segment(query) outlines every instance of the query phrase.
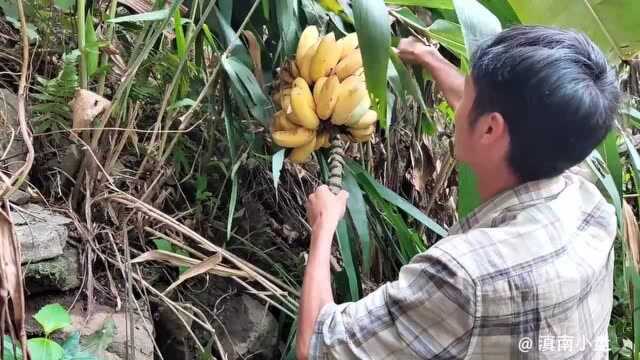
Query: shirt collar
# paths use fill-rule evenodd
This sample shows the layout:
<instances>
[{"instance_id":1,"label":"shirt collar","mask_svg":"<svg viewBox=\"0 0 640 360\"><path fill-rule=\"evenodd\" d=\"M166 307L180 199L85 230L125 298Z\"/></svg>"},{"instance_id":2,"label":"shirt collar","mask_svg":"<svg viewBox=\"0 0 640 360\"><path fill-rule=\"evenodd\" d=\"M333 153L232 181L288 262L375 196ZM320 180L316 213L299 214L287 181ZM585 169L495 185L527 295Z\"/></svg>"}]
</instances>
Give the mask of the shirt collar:
<instances>
[{"instance_id":1,"label":"shirt collar","mask_svg":"<svg viewBox=\"0 0 640 360\"><path fill-rule=\"evenodd\" d=\"M466 232L474 228L483 227L491 227L492 220L498 215L505 210L516 207L523 209L543 201L548 198L557 196L567 185L567 179L562 175L556 177L524 183L513 188L502 192L485 202L469 214L462 220L450 228L448 234L453 235Z\"/></svg>"}]
</instances>

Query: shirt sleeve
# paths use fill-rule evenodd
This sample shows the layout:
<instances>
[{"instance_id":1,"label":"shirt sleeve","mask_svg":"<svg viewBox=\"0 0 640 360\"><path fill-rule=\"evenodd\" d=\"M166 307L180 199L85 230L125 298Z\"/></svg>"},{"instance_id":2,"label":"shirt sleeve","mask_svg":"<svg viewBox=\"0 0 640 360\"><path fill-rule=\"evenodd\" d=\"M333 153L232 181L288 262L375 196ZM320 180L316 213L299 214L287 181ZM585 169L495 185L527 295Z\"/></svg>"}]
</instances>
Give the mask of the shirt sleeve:
<instances>
[{"instance_id":1,"label":"shirt sleeve","mask_svg":"<svg viewBox=\"0 0 640 360\"><path fill-rule=\"evenodd\" d=\"M417 256L401 269L398 280L384 285L359 301L337 305L329 304L323 307L316 322L310 346L309 359L359 359L404 358L447 359L464 357L470 344L476 305L475 286L467 272L448 254L434 246L424 253Z\"/></svg>"}]
</instances>

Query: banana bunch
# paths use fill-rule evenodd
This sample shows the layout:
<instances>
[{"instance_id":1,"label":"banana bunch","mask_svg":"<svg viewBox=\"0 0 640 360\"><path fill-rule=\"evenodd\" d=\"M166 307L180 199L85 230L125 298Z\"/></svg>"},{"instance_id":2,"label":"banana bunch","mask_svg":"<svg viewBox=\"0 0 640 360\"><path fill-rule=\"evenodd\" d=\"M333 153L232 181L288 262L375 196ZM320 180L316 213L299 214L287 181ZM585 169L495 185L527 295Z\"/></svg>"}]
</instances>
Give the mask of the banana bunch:
<instances>
[{"instance_id":1,"label":"banana bunch","mask_svg":"<svg viewBox=\"0 0 640 360\"><path fill-rule=\"evenodd\" d=\"M279 71L279 91L273 95L273 99L280 109L274 116L272 124L272 140L282 147L293 148L288 158L295 163L305 162L315 150L329 146L331 133L346 132L354 142L368 142L376 129L377 113L369 108L372 104L368 94L364 75L363 64L356 32L336 40L333 32L322 36L315 26L309 26L302 32L296 51L295 59L287 62Z\"/></svg>"}]
</instances>

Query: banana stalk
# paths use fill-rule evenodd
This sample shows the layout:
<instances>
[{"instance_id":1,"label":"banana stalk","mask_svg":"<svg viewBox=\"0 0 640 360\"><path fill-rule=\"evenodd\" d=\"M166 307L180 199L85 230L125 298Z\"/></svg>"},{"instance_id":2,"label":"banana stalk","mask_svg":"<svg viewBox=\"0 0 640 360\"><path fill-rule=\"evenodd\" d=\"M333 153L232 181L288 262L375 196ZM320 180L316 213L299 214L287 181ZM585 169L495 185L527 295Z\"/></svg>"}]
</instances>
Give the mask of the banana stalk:
<instances>
[{"instance_id":1,"label":"banana stalk","mask_svg":"<svg viewBox=\"0 0 640 360\"><path fill-rule=\"evenodd\" d=\"M334 133L331 139L331 147L329 159L328 161L329 165L329 171L328 186L332 193L337 194L342 190L342 186L343 168L345 163L344 156L344 151L342 146L342 142L339 140L338 135Z\"/></svg>"}]
</instances>

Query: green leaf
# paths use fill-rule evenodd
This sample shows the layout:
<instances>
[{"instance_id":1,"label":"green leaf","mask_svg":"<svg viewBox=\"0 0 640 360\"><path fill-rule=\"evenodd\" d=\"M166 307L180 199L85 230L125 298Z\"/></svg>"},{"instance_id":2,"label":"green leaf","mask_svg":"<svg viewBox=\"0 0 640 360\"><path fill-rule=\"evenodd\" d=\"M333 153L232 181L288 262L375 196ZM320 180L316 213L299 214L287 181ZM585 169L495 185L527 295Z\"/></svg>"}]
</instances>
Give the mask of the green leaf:
<instances>
[{"instance_id":1,"label":"green leaf","mask_svg":"<svg viewBox=\"0 0 640 360\"><path fill-rule=\"evenodd\" d=\"M394 15L401 19L402 21L407 23L416 28L420 29L426 33L427 31L427 25L412 11L405 7L393 10Z\"/></svg>"},{"instance_id":2,"label":"green leaf","mask_svg":"<svg viewBox=\"0 0 640 360\"><path fill-rule=\"evenodd\" d=\"M297 0L275 0L277 21L285 57L290 56L296 52L298 39L300 34L300 26L298 16L298 11L299 9Z\"/></svg>"},{"instance_id":3,"label":"green leaf","mask_svg":"<svg viewBox=\"0 0 640 360\"><path fill-rule=\"evenodd\" d=\"M610 61L615 64L621 59L628 60L640 51L640 27L638 23L640 16L640 2L636 0L602 0L598 1L588 0L539 0L535 1L525 0L507 0L523 24L529 24L550 25L573 29L586 33L608 56Z\"/></svg>"},{"instance_id":4,"label":"green leaf","mask_svg":"<svg viewBox=\"0 0 640 360\"><path fill-rule=\"evenodd\" d=\"M640 156L637 150L630 139L624 134L623 138L628 150L630 157L632 168L635 174L636 181L640 181Z\"/></svg>"},{"instance_id":5,"label":"green leaf","mask_svg":"<svg viewBox=\"0 0 640 360\"><path fill-rule=\"evenodd\" d=\"M0 8L3 12L4 15L8 18L16 19L19 17L17 5L17 2L13 0L0 0ZM19 28L19 22L18 24L18 30Z\"/></svg>"},{"instance_id":6,"label":"green leaf","mask_svg":"<svg viewBox=\"0 0 640 360\"><path fill-rule=\"evenodd\" d=\"M266 20L270 20L270 0L261 0L261 2L263 14Z\"/></svg>"},{"instance_id":7,"label":"green leaf","mask_svg":"<svg viewBox=\"0 0 640 360\"><path fill-rule=\"evenodd\" d=\"M400 209L439 235L444 237L448 233L445 229L414 206L409 202L388 188L380 184L365 170L359 165L352 160L347 161L347 165L357 178L359 178L360 174L372 184L374 188L380 195L384 199Z\"/></svg>"},{"instance_id":8,"label":"green leaf","mask_svg":"<svg viewBox=\"0 0 640 360\"><path fill-rule=\"evenodd\" d=\"M271 107L269 103L253 73L245 64L232 57L227 57L222 60L222 64L232 83L239 96L235 99L245 106L248 111L259 121L266 125L271 115L267 110Z\"/></svg>"},{"instance_id":9,"label":"green leaf","mask_svg":"<svg viewBox=\"0 0 640 360\"><path fill-rule=\"evenodd\" d=\"M376 110L383 128L387 128L387 90L386 86L387 82L387 70L389 59L389 50L391 43L391 33L388 18L387 8L382 0L354 0L352 3L354 18L354 23L358 36L359 44L363 59L363 63L368 90L372 99L372 103Z\"/></svg>"},{"instance_id":10,"label":"green leaf","mask_svg":"<svg viewBox=\"0 0 640 360\"><path fill-rule=\"evenodd\" d=\"M47 337L53 332L57 330L71 325L71 319L66 309L59 304L50 304L43 307L33 316L36 321L41 325Z\"/></svg>"},{"instance_id":11,"label":"green leaf","mask_svg":"<svg viewBox=\"0 0 640 360\"><path fill-rule=\"evenodd\" d=\"M473 52L478 45L483 41L493 36L501 31L501 25L499 20L488 10L476 0L453 0L455 10L461 26L467 52L467 59L470 59Z\"/></svg>"},{"instance_id":12,"label":"green leaf","mask_svg":"<svg viewBox=\"0 0 640 360\"><path fill-rule=\"evenodd\" d=\"M512 25L520 24L520 20L507 0L479 0L482 4L498 18L502 24L503 28Z\"/></svg>"},{"instance_id":13,"label":"green leaf","mask_svg":"<svg viewBox=\"0 0 640 360\"><path fill-rule=\"evenodd\" d=\"M29 350L31 360L61 360L63 356L64 352L63 348L58 344L50 339L44 338L32 338L27 341L27 345Z\"/></svg>"},{"instance_id":14,"label":"green leaf","mask_svg":"<svg viewBox=\"0 0 640 360\"><path fill-rule=\"evenodd\" d=\"M417 101L424 114L427 114L427 107L424 98L416 81L410 74L402 61L396 53L390 49L389 53L390 59L398 75L401 84L403 89ZM402 93L397 93L401 100L407 95Z\"/></svg>"},{"instance_id":15,"label":"green leaf","mask_svg":"<svg viewBox=\"0 0 640 360\"><path fill-rule=\"evenodd\" d=\"M282 167L283 167L285 155L285 149L281 149L272 156L272 172L274 187L276 190L276 197L277 195L277 190Z\"/></svg>"},{"instance_id":16,"label":"green leaf","mask_svg":"<svg viewBox=\"0 0 640 360\"><path fill-rule=\"evenodd\" d=\"M163 250L168 252L172 252L173 246L172 248L172 243L165 239L161 238L155 238L157 239L153 239L154 244L158 250Z\"/></svg>"},{"instance_id":17,"label":"green leaf","mask_svg":"<svg viewBox=\"0 0 640 360\"><path fill-rule=\"evenodd\" d=\"M627 106L620 109L620 112L625 115L627 120L631 122L630 126L631 125L637 128L640 128L640 111L639 111L634 108L630 106Z\"/></svg>"},{"instance_id":18,"label":"green leaf","mask_svg":"<svg viewBox=\"0 0 640 360\"><path fill-rule=\"evenodd\" d=\"M133 22L156 21L165 20L171 15L169 7L165 9L152 11L144 13L137 14L124 16L111 19L109 19L106 21L112 23Z\"/></svg>"},{"instance_id":19,"label":"green leaf","mask_svg":"<svg viewBox=\"0 0 640 360\"><path fill-rule=\"evenodd\" d=\"M76 0L54 0L54 6L64 11L67 11L72 10L76 3Z\"/></svg>"},{"instance_id":20,"label":"green leaf","mask_svg":"<svg viewBox=\"0 0 640 360\"><path fill-rule=\"evenodd\" d=\"M462 28L459 24L451 22L447 20L438 19L428 28L428 32L431 37L460 58L467 58L467 53Z\"/></svg>"},{"instance_id":21,"label":"green leaf","mask_svg":"<svg viewBox=\"0 0 640 360\"><path fill-rule=\"evenodd\" d=\"M616 187L615 183L612 177L609 173L601 156L597 150L593 150L591 154L587 157L586 161L589 166L598 179L600 184L604 189L610 200L614 206L620 229L622 229L622 198Z\"/></svg>"},{"instance_id":22,"label":"green leaf","mask_svg":"<svg viewBox=\"0 0 640 360\"><path fill-rule=\"evenodd\" d=\"M419 6L428 8L439 9L450 9L448 10L454 9L452 0L385 0L385 3L389 5L396 5L415 6Z\"/></svg>"},{"instance_id":23,"label":"green leaf","mask_svg":"<svg viewBox=\"0 0 640 360\"><path fill-rule=\"evenodd\" d=\"M174 110L178 108L187 107L191 107L195 105L197 103L192 99L188 98L184 98L175 102L175 103L168 107L168 110Z\"/></svg>"},{"instance_id":24,"label":"green leaf","mask_svg":"<svg viewBox=\"0 0 640 360\"><path fill-rule=\"evenodd\" d=\"M325 9L334 13L339 14L343 12L343 8L341 4L338 0L318 0L318 1Z\"/></svg>"},{"instance_id":25,"label":"green leaf","mask_svg":"<svg viewBox=\"0 0 640 360\"><path fill-rule=\"evenodd\" d=\"M396 207L392 206L388 201L385 201L379 192L373 179L367 177L365 173L358 173L356 176L363 189L369 198L374 204L376 208L384 214L383 219L390 224L391 224L395 232L395 236L400 246L400 259L403 264L407 263L417 254L425 250L425 246L415 232L410 228L399 214Z\"/></svg>"},{"instance_id":26,"label":"green leaf","mask_svg":"<svg viewBox=\"0 0 640 360\"><path fill-rule=\"evenodd\" d=\"M85 46L84 50L86 55L86 60L87 74L90 78L95 73L98 67L99 53L99 45L98 41L93 24L93 16L86 16L85 33Z\"/></svg>"},{"instance_id":27,"label":"green leaf","mask_svg":"<svg viewBox=\"0 0 640 360\"><path fill-rule=\"evenodd\" d=\"M22 352L18 344L14 343L11 337L7 335L3 335L3 341L2 345L4 350L4 355L2 360L22 360L23 358Z\"/></svg>"},{"instance_id":28,"label":"green leaf","mask_svg":"<svg viewBox=\"0 0 640 360\"><path fill-rule=\"evenodd\" d=\"M459 189L457 205L457 211L460 218L462 219L481 204L481 200L477 188L477 183L476 176L468 165L460 163L457 165L458 175Z\"/></svg>"},{"instance_id":29,"label":"green leaf","mask_svg":"<svg viewBox=\"0 0 640 360\"><path fill-rule=\"evenodd\" d=\"M343 182L345 190L350 194L347 203L347 207L359 240L362 251L362 266L365 277L368 277L369 271L371 270L372 262L373 249L369 233L369 226L366 207L362 192L358 185L356 180L350 171L344 171Z\"/></svg>"},{"instance_id":30,"label":"green leaf","mask_svg":"<svg viewBox=\"0 0 640 360\"><path fill-rule=\"evenodd\" d=\"M180 12L180 9L176 9L173 16L174 22L174 29L176 45L176 49L178 57L181 61L186 55L187 57L186 40L182 25L182 20Z\"/></svg>"},{"instance_id":31,"label":"green leaf","mask_svg":"<svg viewBox=\"0 0 640 360\"><path fill-rule=\"evenodd\" d=\"M231 230L237 201L238 189L237 169L240 164L238 158L236 144L237 137L234 126L231 120L230 109L230 105L228 99L225 97L223 113L224 117L226 134L230 155L231 155L232 167L230 171L230 175L232 186L229 200L229 204L227 222L227 240L231 239Z\"/></svg>"},{"instance_id":32,"label":"green leaf","mask_svg":"<svg viewBox=\"0 0 640 360\"><path fill-rule=\"evenodd\" d=\"M356 301L360 298L359 294L358 273L356 265L353 258L351 243L348 232L347 225L344 219L341 219L338 225L336 233L340 252L342 258L344 269L346 272L348 282L350 301Z\"/></svg>"},{"instance_id":33,"label":"green leaf","mask_svg":"<svg viewBox=\"0 0 640 360\"><path fill-rule=\"evenodd\" d=\"M618 130L612 129L603 142L599 147L599 151L603 158L618 190L621 194L623 191L622 183L623 168L618 151L617 143L618 135Z\"/></svg>"},{"instance_id":34,"label":"green leaf","mask_svg":"<svg viewBox=\"0 0 640 360\"><path fill-rule=\"evenodd\" d=\"M219 2L219 6L221 15L225 18L227 22L231 22L232 15L233 9L233 0L220 0Z\"/></svg>"}]
</instances>

